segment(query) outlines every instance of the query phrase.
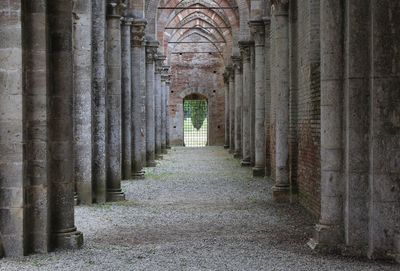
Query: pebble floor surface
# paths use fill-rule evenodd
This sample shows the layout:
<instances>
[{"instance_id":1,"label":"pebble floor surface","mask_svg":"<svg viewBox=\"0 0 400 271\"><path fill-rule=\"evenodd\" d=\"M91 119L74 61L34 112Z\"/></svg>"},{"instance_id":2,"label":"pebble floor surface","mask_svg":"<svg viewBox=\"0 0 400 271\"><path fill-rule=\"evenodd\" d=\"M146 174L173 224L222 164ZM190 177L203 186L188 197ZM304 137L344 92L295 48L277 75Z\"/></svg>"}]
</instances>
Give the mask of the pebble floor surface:
<instances>
[{"instance_id":1,"label":"pebble floor surface","mask_svg":"<svg viewBox=\"0 0 400 271\"><path fill-rule=\"evenodd\" d=\"M76 225L84 234L85 243L82 249L74 251L59 251L44 255L36 255L15 259L0 259L0 270L149 270L153 271L164 270L307 270L400 270L398 265L339 256L322 256L311 251L306 244L312 232L315 221L300 205L281 205L273 203L271 197L272 180L264 179L253 179L249 168L240 168L238 160L233 159L223 147L209 147L205 148L172 148L156 168L148 169L144 180L124 181L122 186L128 201L117 203L76 207Z\"/></svg>"}]
</instances>

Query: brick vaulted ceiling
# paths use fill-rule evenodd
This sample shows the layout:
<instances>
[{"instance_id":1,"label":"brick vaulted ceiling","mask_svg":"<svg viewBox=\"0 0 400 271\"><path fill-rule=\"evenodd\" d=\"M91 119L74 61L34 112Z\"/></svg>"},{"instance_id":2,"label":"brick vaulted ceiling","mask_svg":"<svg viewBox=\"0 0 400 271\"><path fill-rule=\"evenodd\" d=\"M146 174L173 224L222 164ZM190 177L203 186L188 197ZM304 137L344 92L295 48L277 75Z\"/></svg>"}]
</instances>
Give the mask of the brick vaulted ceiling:
<instances>
[{"instance_id":1,"label":"brick vaulted ceiling","mask_svg":"<svg viewBox=\"0 0 400 271\"><path fill-rule=\"evenodd\" d=\"M209 51L218 54L227 62L232 54L234 45L238 39L240 26L239 15L239 9L235 2L227 0L166 0L160 2L157 13L157 38L162 46L165 55L169 58L170 54L194 50L201 44L210 44L212 49ZM182 44L186 45L183 50Z\"/></svg>"}]
</instances>

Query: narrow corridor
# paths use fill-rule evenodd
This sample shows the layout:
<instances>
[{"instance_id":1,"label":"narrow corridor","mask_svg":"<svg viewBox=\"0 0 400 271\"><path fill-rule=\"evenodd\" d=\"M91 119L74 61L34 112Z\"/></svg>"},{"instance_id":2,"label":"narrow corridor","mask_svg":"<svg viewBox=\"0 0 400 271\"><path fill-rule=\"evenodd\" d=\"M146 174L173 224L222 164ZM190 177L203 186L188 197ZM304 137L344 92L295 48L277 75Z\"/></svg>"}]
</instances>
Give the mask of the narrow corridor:
<instances>
[{"instance_id":1,"label":"narrow corridor","mask_svg":"<svg viewBox=\"0 0 400 271\"><path fill-rule=\"evenodd\" d=\"M85 245L81 250L61 251L44 255L34 255L18 259L2 259L0 270L152 270L319 270L398 270L396 266L385 263L376 263L335 256L322 256L314 253L306 245L316 221L299 205L281 205L273 203L270 190L274 182L262 178L254 179L249 168L238 168L238 161L232 158L222 147L188 148L174 148L161 160L159 167L147 169L145 180L123 182L123 188L128 201L98 205L76 207L76 226L85 233Z\"/></svg>"}]
</instances>

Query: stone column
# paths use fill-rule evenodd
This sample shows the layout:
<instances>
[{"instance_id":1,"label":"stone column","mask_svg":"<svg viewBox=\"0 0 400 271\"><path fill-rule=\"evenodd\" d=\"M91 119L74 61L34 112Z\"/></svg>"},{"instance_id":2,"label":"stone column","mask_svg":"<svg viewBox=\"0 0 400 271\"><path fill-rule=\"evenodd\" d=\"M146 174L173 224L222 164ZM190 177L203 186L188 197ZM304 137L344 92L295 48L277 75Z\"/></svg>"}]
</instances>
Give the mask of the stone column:
<instances>
[{"instance_id":1,"label":"stone column","mask_svg":"<svg viewBox=\"0 0 400 271\"><path fill-rule=\"evenodd\" d=\"M122 32L122 77L122 179L129 180L132 176L131 164L132 162L131 157L132 159L132 139L131 102L131 83L132 85L131 78L131 27L133 19L127 17L122 20L121 32Z\"/></svg>"},{"instance_id":2,"label":"stone column","mask_svg":"<svg viewBox=\"0 0 400 271\"><path fill-rule=\"evenodd\" d=\"M153 41L151 42L148 41L146 45L146 108L146 157L146 163L147 167L152 167L156 166L155 159L155 59L157 55L158 42Z\"/></svg>"},{"instance_id":3,"label":"stone column","mask_svg":"<svg viewBox=\"0 0 400 271\"><path fill-rule=\"evenodd\" d=\"M242 79L243 83L243 95L242 99L243 103L242 108L242 158L241 166L251 166L250 147L251 118L250 114L251 100L250 94L251 82L251 77L250 54L250 47L253 42L247 41L240 41L239 44L241 52L242 59L243 65L243 75Z\"/></svg>"},{"instance_id":4,"label":"stone column","mask_svg":"<svg viewBox=\"0 0 400 271\"><path fill-rule=\"evenodd\" d=\"M342 242L342 229L341 229L343 209L342 204L342 175L342 108L341 104L343 95L342 91L343 87L343 19L342 14L343 8L342 1L330 0L321 0L321 27L320 31L321 35L321 215L319 223L316 227L314 234L314 238L310 240L309 245L313 248L334 248L338 244Z\"/></svg>"},{"instance_id":5,"label":"stone column","mask_svg":"<svg viewBox=\"0 0 400 271\"><path fill-rule=\"evenodd\" d=\"M107 20L107 76L108 74L107 87L106 106L107 112L107 163L106 167L107 171L107 192L106 197L107 201L115 201L124 200L125 198L124 194L121 189L121 29L120 16L117 3L108 3Z\"/></svg>"},{"instance_id":6,"label":"stone column","mask_svg":"<svg viewBox=\"0 0 400 271\"><path fill-rule=\"evenodd\" d=\"M265 176L271 176L272 154L270 149L271 141L271 128L272 108L271 101L272 95L271 88L272 90L271 79L271 61L272 57L271 52L272 48L271 43L271 18L272 17L268 16L263 18L265 29L264 62L265 68L264 73L265 95L265 119L264 123L265 127L265 145L266 149L265 172Z\"/></svg>"},{"instance_id":7,"label":"stone column","mask_svg":"<svg viewBox=\"0 0 400 271\"><path fill-rule=\"evenodd\" d=\"M140 51L140 74L141 96L141 155L142 171L143 175L145 172L144 168L146 165L146 142L147 138L146 131L146 91L147 93L146 84L146 42L145 42Z\"/></svg>"},{"instance_id":8,"label":"stone column","mask_svg":"<svg viewBox=\"0 0 400 271\"><path fill-rule=\"evenodd\" d=\"M141 68L140 70L142 49L144 49L145 43L145 34L146 20L142 19L135 19L132 24L132 31L131 54L132 64L131 62L132 70L132 105L131 103L132 111L132 142L133 146L132 157L132 178L143 178L144 174L143 170L142 151L142 136L144 127L142 125L142 116L143 112L142 97L142 91L143 85L142 80L145 80L145 74L142 74Z\"/></svg>"},{"instance_id":9,"label":"stone column","mask_svg":"<svg viewBox=\"0 0 400 271\"><path fill-rule=\"evenodd\" d=\"M229 108L229 76L230 76L228 71L227 68L223 75L224 79L224 83L225 101L225 110L224 114L225 118L225 141L224 148L227 149L229 148L229 133L230 135L229 128L229 113L230 115Z\"/></svg>"},{"instance_id":10,"label":"stone column","mask_svg":"<svg viewBox=\"0 0 400 271\"><path fill-rule=\"evenodd\" d=\"M92 161L91 122L91 84L92 80L91 67L91 13L91 1L81 1L77 0L73 6L73 13L78 15L73 17L73 89L74 95L73 99L74 117L73 145L74 165L74 176L76 196L77 202L84 204L92 204L92 170L91 165Z\"/></svg>"},{"instance_id":11,"label":"stone column","mask_svg":"<svg viewBox=\"0 0 400 271\"><path fill-rule=\"evenodd\" d=\"M235 145L234 158L242 158L242 111L243 97L242 93L243 89L242 74L242 61L240 56L232 56L233 66L234 71L235 75L235 119L234 137Z\"/></svg>"},{"instance_id":12,"label":"stone column","mask_svg":"<svg viewBox=\"0 0 400 271\"><path fill-rule=\"evenodd\" d=\"M230 142L229 145L230 150L229 152L233 154L235 149L235 142L234 138L235 138L234 134L235 128L234 130L235 124L235 91L234 76L234 72L232 66L228 66L227 69L229 76L229 130L230 128L229 135Z\"/></svg>"},{"instance_id":13,"label":"stone column","mask_svg":"<svg viewBox=\"0 0 400 271\"><path fill-rule=\"evenodd\" d=\"M250 47L251 51L250 61L251 69L251 78L250 97L251 101L250 102L250 121L251 125L250 132L250 158L251 166L254 167L255 163L255 53L254 42L253 42Z\"/></svg>"},{"instance_id":14,"label":"stone column","mask_svg":"<svg viewBox=\"0 0 400 271\"><path fill-rule=\"evenodd\" d=\"M273 188L273 197L276 202L290 202L289 166L289 23L288 12L289 4L287 0L281 0L279 1L275 1L271 9L274 22L275 39L272 41L276 44L275 59L274 64L272 68L279 72L276 73L277 78L274 78L276 88L275 93L277 93L276 108L276 133L275 137L276 143L276 166L275 173L276 171L275 185Z\"/></svg>"},{"instance_id":15,"label":"stone column","mask_svg":"<svg viewBox=\"0 0 400 271\"><path fill-rule=\"evenodd\" d=\"M72 44L72 2L68 0L60 0L58 1L49 1L47 4L48 11L49 35L49 44L51 44L49 51L50 70L48 75L51 82L49 91L48 102L49 107L48 114L48 169L47 173L50 186L50 201L49 203L51 216L52 246L54 249L79 248L83 243L83 236L81 232L77 231L74 221L74 184L72 172L73 172L73 106L73 67Z\"/></svg>"},{"instance_id":16,"label":"stone column","mask_svg":"<svg viewBox=\"0 0 400 271\"><path fill-rule=\"evenodd\" d=\"M78 16L73 16L73 82L74 102L74 136L73 140L74 144L73 148L74 154L74 177L77 195L78 195L78 202L82 204L92 204L92 148L91 107L92 99L91 95L92 85L92 51L91 46L92 42L91 27L92 13L91 0L77 0L73 6L73 13Z\"/></svg>"},{"instance_id":17,"label":"stone column","mask_svg":"<svg viewBox=\"0 0 400 271\"><path fill-rule=\"evenodd\" d=\"M92 137L93 142L92 147L92 164L93 194L94 203L104 203L106 200L106 158L106 109L105 105L106 89L106 9L105 0L92 0L92 119Z\"/></svg>"},{"instance_id":18,"label":"stone column","mask_svg":"<svg viewBox=\"0 0 400 271\"><path fill-rule=\"evenodd\" d=\"M161 146L162 142L162 135L161 108L161 75L163 68L163 63L165 59L165 56L158 56L157 58L155 76L155 83L156 81L155 88L155 134L156 158L158 159L162 158L161 153L162 155L162 150Z\"/></svg>"},{"instance_id":19,"label":"stone column","mask_svg":"<svg viewBox=\"0 0 400 271\"><path fill-rule=\"evenodd\" d=\"M171 76L169 73L166 82L166 147L167 149L171 149L170 142L170 126L169 109L170 91Z\"/></svg>"},{"instance_id":20,"label":"stone column","mask_svg":"<svg viewBox=\"0 0 400 271\"><path fill-rule=\"evenodd\" d=\"M265 65L264 58L264 52L265 54L264 45L265 41L264 36L265 30L264 21L260 20L254 20L249 23L251 30L255 43L255 136L255 165L253 169L253 176L257 177L261 177L265 176L265 159L266 155L265 136L265 93L266 91L264 81L264 69Z\"/></svg>"},{"instance_id":21,"label":"stone column","mask_svg":"<svg viewBox=\"0 0 400 271\"><path fill-rule=\"evenodd\" d=\"M167 98L166 81L168 80L169 66L163 66L163 72L161 78L161 92L162 90L161 97L161 109L162 119L161 117L162 124L161 128L162 126L161 134L162 132L161 139L161 145L162 153L166 154L167 153L166 146L166 137L167 119L166 121L167 116L166 112L167 108L167 104L166 96Z\"/></svg>"}]
</instances>

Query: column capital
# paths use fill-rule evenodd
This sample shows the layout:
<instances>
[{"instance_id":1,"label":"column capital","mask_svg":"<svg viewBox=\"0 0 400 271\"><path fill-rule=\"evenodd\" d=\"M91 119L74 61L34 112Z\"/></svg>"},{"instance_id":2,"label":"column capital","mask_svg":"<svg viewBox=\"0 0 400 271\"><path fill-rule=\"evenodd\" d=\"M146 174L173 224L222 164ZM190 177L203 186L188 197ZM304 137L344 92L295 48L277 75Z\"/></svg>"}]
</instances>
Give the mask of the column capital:
<instances>
[{"instance_id":1,"label":"column capital","mask_svg":"<svg viewBox=\"0 0 400 271\"><path fill-rule=\"evenodd\" d=\"M131 46L134 47L141 47L145 46L145 28L147 24L147 21L144 19L135 19L132 21L131 36Z\"/></svg>"},{"instance_id":2,"label":"column capital","mask_svg":"<svg viewBox=\"0 0 400 271\"><path fill-rule=\"evenodd\" d=\"M251 54L251 47L254 46L254 41L239 41L239 46L241 55L243 62L250 62Z\"/></svg>"},{"instance_id":3,"label":"column capital","mask_svg":"<svg viewBox=\"0 0 400 271\"><path fill-rule=\"evenodd\" d=\"M121 20L121 24L124 26L129 26L129 27L131 26L134 19L130 17L122 17Z\"/></svg>"},{"instance_id":4,"label":"column capital","mask_svg":"<svg viewBox=\"0 0 400 271\"><path fill-rule=\"evenodd\" d=\"M155 73L157 74L161 74L163 71L163 66L164 66L163 64L166 58L167 57L160 54L158 54L156 58L156 68Z\"/></svg>"},{"instance_id":5,"label":"column capital","mask_svg":"<svg viewBox=\"0 0 400 271\"><path fill-rule=\"evenodd\" d=\"M127 7L123 0L110 0L108 1L107 2L107 18L121 18L124 11Z\"/></svg>"},{"instance_id":6,"label":"column capital","mask_svg":"<svg viewBox=\"0 0 400 271\"><path fill-rule=\"evenodd\" d=\"M159 42L155 41L147 41L146 44L146 63L149 64L153 64L156 59L158 55L157 56L158 45L159 47Z\"/></svg>"},{"instance_id":7,"label":"column capital","mask_svg":"<svg viewBox=\"0 0 400 271\"><path fill-rule=\"evenodd\" d=\"M161 80L166 81L167 81L169 77L169 73L170 67L169 65L166 65L162 66L162 69Z\"/></svg>"},{"instance_id":8,"label":"column capital","mask_svg":"<svg viewBox=\"0 0 400 271\"><path fill-rule=\"evenodd\" d=\"M276 16L288 16L289 10L289 0L271 0L271 15Z\"/></svg>"},{"instance_id":9,"label":"column capital","mask_svg":"<svg viewBox=\"0 0 400 271\"><path fill-rule=\"evenodd\" d=\"M249 20L250 31L253 37L255 42L255 46L264 46L265 42L265 25L264 20L251 20L250 22Z\"/></svg>"},{"instance_id":10,"label":"column capital","mask_svg":"<svg viewBox=\"0 0 400 271\"><path fill-rule=\"evenodd\" d=\"M242 64L242 60L240 56L233 56L231 57L233 64L233 70L238 71L236 72L241 72Z\"/></svg>"}]
</instances>

